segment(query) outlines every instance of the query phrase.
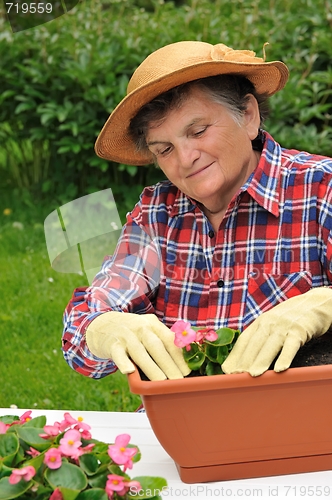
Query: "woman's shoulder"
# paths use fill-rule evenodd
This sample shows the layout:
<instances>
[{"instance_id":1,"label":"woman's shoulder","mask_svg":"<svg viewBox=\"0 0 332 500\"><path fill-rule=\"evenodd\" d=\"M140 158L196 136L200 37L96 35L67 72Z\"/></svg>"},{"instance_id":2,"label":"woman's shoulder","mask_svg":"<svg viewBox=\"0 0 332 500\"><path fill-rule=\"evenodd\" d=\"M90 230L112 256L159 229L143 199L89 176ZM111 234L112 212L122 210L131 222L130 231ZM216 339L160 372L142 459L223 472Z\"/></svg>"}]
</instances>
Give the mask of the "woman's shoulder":
<instances>
[{"instance_id":1,"label":"woman's shoulder","mask_svg":"<svg viewBox=\"0 0 332 500\"><path fill-rule=\"evenodd\" d=\"M295 168L300 171L314 169L331 174L332 172L332 158L322 155L315 153L293 149L288 149L282 148L282 153L283 163L289 168Z\"/></svg>"},{"instance_id":2,"label":"woman's shoulder","mask_svg":"<svg viewBox=\"0 0 332 500\"><path fill-rule=\"evenodd\" d=\"M174 202L181 194L178 188L172 183L168 180L164 180L157 183L153 185L145 187L140 197L140 201L151 205L163 203L169 204Z\"/></svg>"},{"instance_id":3,"label":"woman's shoulder","mask_svg":"<svg viewBox=\"0 0 332 500\"><path fill-rule=\"evenodd\" d=\"M153 185L145 187L141 194L140 199L130 214L130 218L140 225L144 225L145 226L154 222L163 221L165 224L167 219L171 216L175 206L177 205L184 195L176 186L169 181L165 180Z\"/></svg>"},{"instance_id":4,"label":"woman's shoulder","mask_svg":"<svg viewBox=\"0 0 332 500\"><path fill-rule=\"evenodd\" d=\"M146 187L141 194L139 204L142 211L165 213L171 214L174 208L185 196L174 184L167 180L165 180L153 185Z\"/></svg>"}]
</instances>

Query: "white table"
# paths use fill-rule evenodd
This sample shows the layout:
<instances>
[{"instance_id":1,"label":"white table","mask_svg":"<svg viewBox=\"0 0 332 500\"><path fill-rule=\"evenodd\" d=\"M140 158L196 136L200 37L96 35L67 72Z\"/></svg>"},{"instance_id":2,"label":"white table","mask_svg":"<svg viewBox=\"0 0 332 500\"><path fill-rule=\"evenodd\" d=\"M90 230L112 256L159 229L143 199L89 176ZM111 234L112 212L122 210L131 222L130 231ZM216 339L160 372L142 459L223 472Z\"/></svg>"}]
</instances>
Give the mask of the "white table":
<instances>
[{"instance_id":1,"label":"white table","mask_svg":"<svg viewBox=\"0 0 332 500\"><path fill-rule=\"evenodd\" d=\"M143 475L164 477L168 483L168 489L160 493L163 499L189 499L238 498L254 499L261 498L265 500L272 498L281 499L332 499L332 471L327 471L305 474L288 475L282 476L198 484L185 484L180 479L173 461L160 445L151 429L147 416L143 413L133 413L74 411L67 410L75 417L81 416L92 428L92 434L93 438L112 443L118 434L127 433L131 435L131 443L137 445L141 449L142 457L129 473L131 477ZM43 415L47 416L47 423L51 424L62 419L65 411L59 410L37 410L32 410L32 417ZM16 409L0 408L0 415L16 415L20 416L27 410L23 409Z\"/></svg>"}]
</instances>

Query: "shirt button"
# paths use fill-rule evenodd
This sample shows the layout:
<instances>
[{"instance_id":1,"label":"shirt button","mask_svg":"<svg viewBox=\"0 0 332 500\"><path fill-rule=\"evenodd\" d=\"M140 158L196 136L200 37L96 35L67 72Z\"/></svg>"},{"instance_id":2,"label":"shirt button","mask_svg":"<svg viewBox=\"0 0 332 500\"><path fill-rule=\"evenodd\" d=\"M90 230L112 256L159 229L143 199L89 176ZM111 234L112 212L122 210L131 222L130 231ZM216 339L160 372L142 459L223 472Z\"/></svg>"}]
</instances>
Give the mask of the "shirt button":
<instances>
[{"instance_id":1,"label":"shirt button","mask_svg":"<svg viewBox=\"0 0 332 500\"><path fill-rule=\"evenodd\" d=\"M225 283L224 284L224 280L221 279L217 281L217 285L220 289L221 288L223 287Z\"/></svg>"},{"instance_id":2,"label":"shirt button","mask_svg":"<svg viewBox=\"0 0 332 500\"><path fill-rule=\"evenodd\" d=\"M215 237L214 236L214 232L215 231L211 230L208 232L208 236L211 238Z\"/></svg>"}]
</instances>

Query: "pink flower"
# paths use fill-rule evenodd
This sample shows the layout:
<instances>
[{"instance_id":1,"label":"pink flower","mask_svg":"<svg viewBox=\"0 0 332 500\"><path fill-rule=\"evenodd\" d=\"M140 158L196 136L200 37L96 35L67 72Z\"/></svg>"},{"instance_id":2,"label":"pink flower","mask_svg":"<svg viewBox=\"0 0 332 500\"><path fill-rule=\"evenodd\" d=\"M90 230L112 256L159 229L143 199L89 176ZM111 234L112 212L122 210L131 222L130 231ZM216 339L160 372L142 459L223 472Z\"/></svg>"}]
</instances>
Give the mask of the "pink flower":
<instances>
[{"instance_id":1,"label":"pink flower","mask_svg":"<svg viewBox=\"0 0 332 500\"><path fill-rule=\"evenodd\" d=\"M75 426L76 429L79 430L87 431L91 429L91 426L83 422L83 417L78 417L77 422Z\"/></svg>"},{"instance_id":2,"label":"pink flower","mask_svg":"<svg viewBox=\"0 0 332 500\"><path fill-rule=\"evenodd\" d=\"M9 478L9 483L13 485L17 483L22 479L26 481L29 482L36 473L35 468L32 466L27 466L20 469L14 469L11 474Z\"/></svg>"},{"instance_id":3,"label":"pink flower","mask_svg":"<svg viewBox=\"0 0 332 500\"><path fill-rule=\"evenodd\" d=\"M9 426L9 424L5 424L4 422L0 421L0 434L5 434Z\"/></svg>"},{"instance_id":4,"label":"pink flower","mask_svg":"<svg viewBox=\"0 0 332 500\"><path fill-rule=\"evenodd\" d=\"M82 439L88 440L92 439L92 437L91 433L87 430L82 430L81 435Z\"/></svg>"},{"instance_id":5,"label":"pink flower","mask_svg":"<svg viewBox=\"0 0 332 500\"><path fill-rule=\"evenodd\" d=\"M67 429L78 422L77 421L74 417L71 416L69 412L65 412L64 415L64 420L62 420L60 424L60 428L61 432L62 432Z\"/></svg>"},{"instance_id":6,"label":"pink flower","mask_svg":"<svg viewBox=\"0 0 332 500\"><path fill-rule=\"evenodd\" d=\"M68 430L60 441L60 445L58 449L59 449L62 455L68 456L74 459L78 458L83 453L80 448L82 444L80 440L81 436L79 431L72 429L73 430Z\"/></svg>"},{"instance_id":7,"label":"pink flower","mask_svg":"<svg viewBox=\"0 0 332 500\"><path fill-rule=\"evenodd\" d=\"M205 339L206 339L212 342L218 339L218 334L213 330L209 330L207 334L205 335Z\"/></svg>"},{"instance_id":8,"label":"pink flower","mask_svg":"<svg viewBox=\"0 0 332 500\"><path fill-rule=\"evenodd\" d=\"M178 320L172 325L171 329L175 334L174 342L176 346L181 347L188 347L191 343L196 341L196 333L191 327L190 323L182 320Z\"/></svg>"},{"instance_id":9,"label":"pink flower","mask_svg":"<svg viewBox=\"0 0 332 500\"><path fill-rule=\"evenodd\" d=\"M89 440L93 437L92 436L89 430L91 428L89 425L82 422L80 422L74 426L74 429L80 431L82 439Z\"/></svg>"},{"instance_id":10,"label":"pink flower","mask_svg":"<svg viewBox=\"0 0 332 500\"><path fill-rule=\"evenodd\" d=\"M62 463L61 455L61 451L57 448L51 448L46 451L44 458L44 463L51 469L57 469L61 467Z\"/></svg>"},{"instance_id":11,"label":"pink flower","mask_svg":"<svg viewBox=\"0 0 332 500\"><path fill-rule=\"evenodd\" d=\"M95 445L95 443L91 443L84 447L81 447L82 452L87 453L91 452Z\"/></svg>"},{"instance_id":12,"label":"pink flower","mask_svg":"<svg viewBox=\"0 0 332 500\"><path fill-rule=\"evenodd\" d=\"M60 424L59 422L56 422L52 425L45 425L44 428L45 434L40 434L40 438L41 437L45 439L48 439L58 435L61 431L60 428Z\"/></svg>"},{"instance_id":13,"label":"pink flower","mask_svg":"<svg viewBox=\"0 0 332 500\"><path fill-rule=\"evenodd\" d=\"M49 500L63 500L63 497L61 492L59 488L56 488L53 492L49 498Z\"/></svg>"},{"instance_id":14,"label":"pink flower","mask_svg":"<svg viewBox=\"0 0 332 500\"><path fill-rule=\"evenodd\" d=\"M28 411L26 411L20 418L20 422L23 423L27 422L31 420L31 415L32 411L30 410Z\"/></svg>"},{"instance_id":15,"label":"pink flower","mask_svg":"<svg viewBox=\"0 0 332 500\"><path fill-rule=\"evenodd\" d=\"M107 476L108 478L105 489L105 490L111 500L115 491L119 496L125 495L129 490L133 494L137 494L138 491L142 490L141 484L137 481L133 480L134 481L127 481L121 476L115 474L111 474Z\"/></svg>"},{"instance_id":16,"label":"pink flower","mask_svg":"<svg viewBox=\"0 0 332 500\"><path fill-rule=\"evenodd\" d=\"M196 333L196 342L203 343L205 333L206 329L204 327L203 329L197 330Z\"/></svg>"},{"instance_id":17,"label":"pink flower","mask_svg":"<svg viewBox=\"0 0 332 500\"><path fill-rule=\"evenodd\" d=\"M64 419L60 424L60 430L63 431L67 429L72 426L74 426L74 429L80 431L81 433L81 437L84 439L88 440L92 437L90 432L91 426L83 422L83 418L79 416L76 420L75 418L71 416L69 412L65 412L67 413L64 413Z\"/></svg>"},{"instance_id":18,"label":"pink flower","mask_svg":"<svg viewBox=\"0 0 332 500\"><path fill-rule=\"evenodd\" d=\"M40 452L32 447L30 447L30 449L26 451L27 454L33 456L31 457L35 457L41 454L40 453Z\"/></svg>"},{"instance_id":19,"label":"pink flower","mask_svg":"<svg viewBox=\"0 0 332 500\"><path fill-rule=\"evenodd\" d=\"M137 492L142 490L142 486L141 485L138 481L133 480L131 481L126 482L126 485L129 489L131 494L136 494Z\"/></svg>"},{"instance_id":20,"label":"pink flower","mask_svg":"<svg viewBox=\"0 0 332 500\"><path fill-rule=\"evenodd\" d=\"M206 334L205 335L205 339L211 342L212 342L218 339L218 334L212 329L208 329Z\"/></svg>"},{"instance_id":21,"label":"pink flower","mask_svg":"<svg viewBox=\"0 0 332 500\"><path fill-rule=\"evenodd\" d=\"M117 492L120 496L125 494L128 490L128 489L130 489L125 487L124 478L121 476L114 474L109 474L111 475L107 475L108 479L106 483L105 490L109 497L110 498L112 498L114 492Z\"/></svg>"},{"instance_id":22,"label":"pink flower","mask_svg":"<svg viewBox=\"0 0 332 500\"><path fill-rule=\"evenodd\" d=\"M27 411L21 416L19 420L12 422L11 426L12 425L19 424L23 424L31 420L31 415L32 411L30 410L28 411Z\"/></svg>"},{"instance_id":23,"label":"pink flower","mask_svg":"<svg viewBox=\"0 0 332 500\"><path fill-rule=\"evenodd\" d=\"M204 328L200 329L196 332L196 341L202 344L204 341L205 340L212 341L210 342L217 340L218 336L216 332L212 329Z\"/></svg>"},{"instance_id":24,"label":"pink flower","mask_svg":"<svg viewBox=\"0 0 332 500\"><path fill-rule=\"evenodd\" d=\"M124 465L124 472L127 468L131 469L133 465L132 458L137 453L137 448L126 448L130 440L130 435L126 434L122 434L117 436L115 440L115 444L109 445L108 449L108 453L111 459L118 465Z\"/></svg>"}]
</instances>

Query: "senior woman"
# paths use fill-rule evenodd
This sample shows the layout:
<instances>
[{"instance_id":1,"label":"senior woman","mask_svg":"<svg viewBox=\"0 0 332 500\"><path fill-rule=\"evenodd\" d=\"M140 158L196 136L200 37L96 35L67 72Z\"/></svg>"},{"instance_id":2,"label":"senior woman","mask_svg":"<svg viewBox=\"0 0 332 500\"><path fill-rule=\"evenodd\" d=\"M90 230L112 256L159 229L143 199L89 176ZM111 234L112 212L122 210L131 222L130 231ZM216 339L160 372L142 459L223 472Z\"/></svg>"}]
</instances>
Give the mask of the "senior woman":
<instances>
[{"instance_id":1,"label":"senior woman","mask_svg":"<svg viewBox=\"0 0 332 500\"><path fill-rule=\"evenodd\" d=\"M249 372L253 377L262 374L280 354L273 368L279 372L289 367L299 347L313 337L325 334L332 322L332 208L331 203L332 159L294 150L283 149L262 127L267 111L267 99L285 86L288 76L287 67L281 62L266 62L250 51L232 49L222 44L213 45L196 41L183 41L161 48L145 59L132 76L126 96L109 117L96 142L96 153L103 158L127 164L142 165L155 162L168 180L146 188L137 204L129 214L114 254L106 259L90 288L76 290L66 310L63 343L65 359L78 372L98 378L120 369L123 374L133 371L135 362L151 380L182 377L189 373L180 349L174 346L173 334L169 329L176 320L183 319L194 325L215 328L226 326L243 331L222 367L225 373Z\"/></svg>"}]
</instances>

